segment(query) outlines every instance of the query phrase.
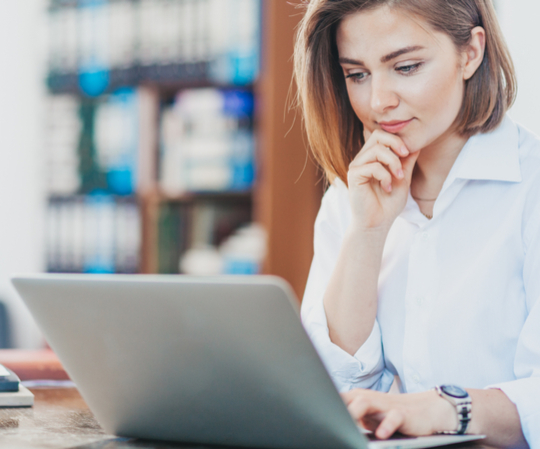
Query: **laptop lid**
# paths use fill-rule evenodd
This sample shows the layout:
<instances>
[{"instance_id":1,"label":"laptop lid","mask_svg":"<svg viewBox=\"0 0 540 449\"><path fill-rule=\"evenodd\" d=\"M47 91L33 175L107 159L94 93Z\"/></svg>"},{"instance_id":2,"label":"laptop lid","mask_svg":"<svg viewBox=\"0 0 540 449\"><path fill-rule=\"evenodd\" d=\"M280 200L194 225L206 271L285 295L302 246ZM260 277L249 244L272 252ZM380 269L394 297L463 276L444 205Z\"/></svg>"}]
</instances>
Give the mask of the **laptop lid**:
<instances>
[{"instance_id":1,"label":"laptop lid","mask_svg":"<svg viewBox=\"0 0 540 449\"><path fill-rule=\"evenodd\" d=\"M49 274L12 278L13 283L90 408L106 431L121 436L210 444L276 448L367 448L367 440L358 431L300 322L297 303L289 286L279 278L264 276L206 278L182 276L62 275Z\"/></svg>"}]
</instances>

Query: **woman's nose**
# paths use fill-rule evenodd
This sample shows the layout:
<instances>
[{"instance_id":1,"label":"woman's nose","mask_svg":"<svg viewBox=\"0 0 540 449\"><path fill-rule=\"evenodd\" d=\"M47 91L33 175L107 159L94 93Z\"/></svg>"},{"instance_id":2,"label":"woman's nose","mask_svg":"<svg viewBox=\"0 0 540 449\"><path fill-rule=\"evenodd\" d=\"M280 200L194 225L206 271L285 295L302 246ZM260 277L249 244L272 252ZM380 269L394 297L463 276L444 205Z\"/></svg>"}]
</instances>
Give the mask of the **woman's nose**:
<instances>
[{"instance_id":1,"label":"woman's nose","mask_svg":"<svg viewBox=\"0 0 540 449\"><path fill-rule=\"evenodd\" d=\"M383 77L378 78L372 77L371 90L371 107L374 112L381 114L390 109L396 108L399 104L399 98L392 86L391 82Z\"/></svg>"}]
</instances>

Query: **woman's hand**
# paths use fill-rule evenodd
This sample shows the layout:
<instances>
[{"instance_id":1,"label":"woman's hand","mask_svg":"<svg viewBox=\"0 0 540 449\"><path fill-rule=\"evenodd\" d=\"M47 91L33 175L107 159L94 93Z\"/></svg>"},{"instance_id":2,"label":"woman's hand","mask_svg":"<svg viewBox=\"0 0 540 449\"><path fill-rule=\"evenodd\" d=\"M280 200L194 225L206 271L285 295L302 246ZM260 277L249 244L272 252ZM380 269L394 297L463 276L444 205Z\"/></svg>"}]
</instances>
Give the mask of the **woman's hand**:
<instances>
[{"instance_id":1,"label":"woman's hand","mask_svg":"<svg viewBox=\"0 0 540 449\"><path fill-rule=\"evenodd\" d=\"M366 143L349 166L348 179L350 201L353 214L353 220L363 229L389 228L393 222L405 207L411 182L412 174L419 152L411 154L400 137L377 129L372 134L365 129L364 134Z\"/></svg>"},{"instance_id":2,"label":"woman's hand","mask_svg":"<svg viewBox=\"0 0 540 449\"><path fill-rule=\"evenodd\" d=\"M450 402L440 397L435 390L409 394L388 394L370 390L354 389L341 395L352 417L365 428L374 432L377 438L386 439L396 432L411 436L423 436L442 431L456 431L458 424L456 409ZM516 407L503 391L496 389L467 389L472 401L472 419L467 430L467 434L487 435L483 443L487 446L522 448L529 448L522 431L520 418Z\"/></svg>"},{"instance_id":3,"label":"woman's hand","mask_svg":"<svg viewBox=\"0 0 540 449\"><path fill-rule=\"evenodd\" d=\"M388 394L370 390L356 389L342 394L343 399L352 417L365 428L374 432L376 437L380 439L386 439L398 431L404 435L415 436L430 435L438 431L453 430L457 429L457 417L455 408L449 402L442 398L433 390L420 393L406 394Z\"/></svg>"}]
</instances>

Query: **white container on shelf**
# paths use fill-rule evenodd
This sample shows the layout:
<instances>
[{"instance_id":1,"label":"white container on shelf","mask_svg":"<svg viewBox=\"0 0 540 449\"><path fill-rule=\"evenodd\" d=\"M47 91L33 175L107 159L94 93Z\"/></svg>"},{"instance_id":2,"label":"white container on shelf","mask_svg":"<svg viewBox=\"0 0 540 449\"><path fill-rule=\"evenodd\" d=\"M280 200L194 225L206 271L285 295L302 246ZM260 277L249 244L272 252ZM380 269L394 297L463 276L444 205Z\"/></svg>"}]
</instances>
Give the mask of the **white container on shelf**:
<instances>
[{"instance_id":1,"label":"white container on shelf","mask_svg":"<svg viewBox=\"0 0 540 449\"><path fill-rule=\"evenodd\" d=\"M224 241L219 250L223 256L223 274L255 274L259 273L261 269L261 265L266 254L266 243L267 237L264 228L257 224L253 223L245 227L241 228L234 234Z\"/></svg>"},{"instance_id":2,"label":"white container on shelf","mask_svg":"<svg viewBox=\"0 0 540 449\"><path fill-rule=\"evenodd\" d=\"M206 275L208 276L221 274L223 270L223 257L216 247L200 245L187 251L180 260L179 268L181 273L192 275Z\"/></svg>"}]
</instances>

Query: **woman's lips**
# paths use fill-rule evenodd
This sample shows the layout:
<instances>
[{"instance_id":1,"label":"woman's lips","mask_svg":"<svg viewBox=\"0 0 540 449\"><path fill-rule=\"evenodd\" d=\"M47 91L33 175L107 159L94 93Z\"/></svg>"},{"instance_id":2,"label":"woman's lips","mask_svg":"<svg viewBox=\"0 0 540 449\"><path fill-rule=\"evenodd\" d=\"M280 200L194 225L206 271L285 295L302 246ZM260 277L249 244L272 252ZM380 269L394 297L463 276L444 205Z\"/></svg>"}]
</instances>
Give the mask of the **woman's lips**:
<instances>
[{"instance_id":1,"label":"woman's lips","mask_svg":"<svg viewBox=\"0 0 540 449\"><path fill-rule=\"evenodd\" d=\"M391 133L397 133L405 128L413 119L411 119L407 121L401 121L383 122L379 122L379 124L384 131Z\"/></svg>"}]
</instances>

